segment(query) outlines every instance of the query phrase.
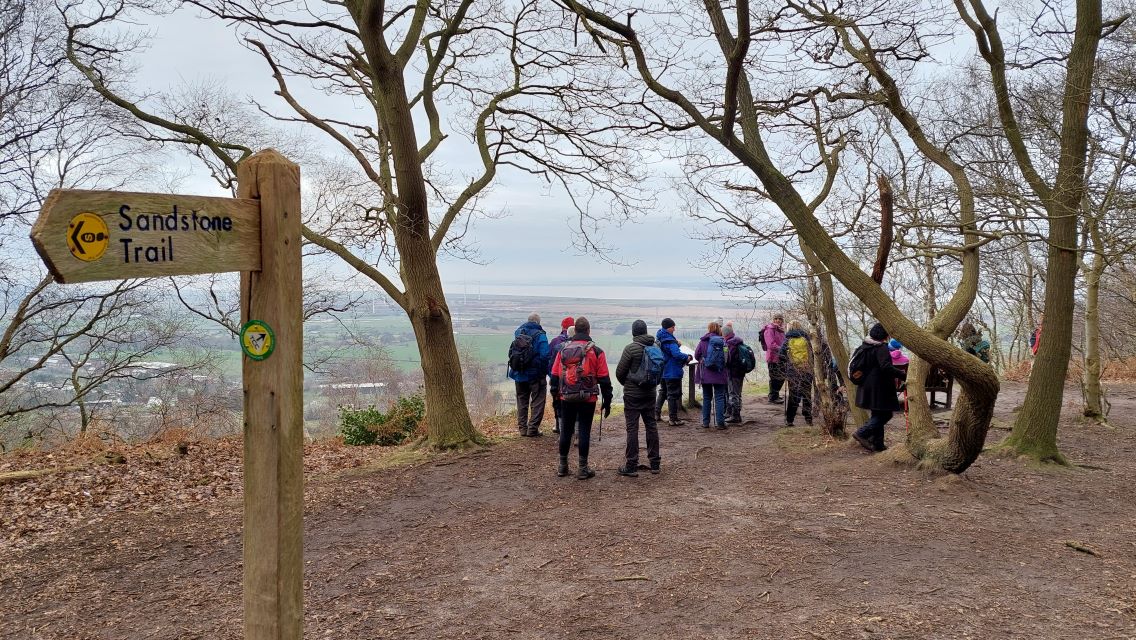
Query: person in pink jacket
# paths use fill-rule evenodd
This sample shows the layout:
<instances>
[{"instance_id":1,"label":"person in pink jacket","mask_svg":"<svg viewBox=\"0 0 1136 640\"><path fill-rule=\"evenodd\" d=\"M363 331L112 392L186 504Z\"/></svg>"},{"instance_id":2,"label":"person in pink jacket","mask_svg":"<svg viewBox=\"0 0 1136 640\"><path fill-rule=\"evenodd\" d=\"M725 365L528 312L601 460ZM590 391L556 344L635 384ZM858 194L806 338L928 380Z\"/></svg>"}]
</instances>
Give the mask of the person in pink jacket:
<instances>
[{"instance_id":1,"label":"person in pink jacket","mask_svg":"<svg viewBox=\"0 0 1136 640\"><path fill-rule=\"evenodd\" d=\"M780 360L779 354L785 338L783 314L777 314L773 316L772 321L763 328L760 335L762 348L765 352L765 358L767 365L770 379L768 401L772 403L779 403L783 401L780 395L780 391L785 383L785 374L783 364Z\"/></svg>"}]
</instances>

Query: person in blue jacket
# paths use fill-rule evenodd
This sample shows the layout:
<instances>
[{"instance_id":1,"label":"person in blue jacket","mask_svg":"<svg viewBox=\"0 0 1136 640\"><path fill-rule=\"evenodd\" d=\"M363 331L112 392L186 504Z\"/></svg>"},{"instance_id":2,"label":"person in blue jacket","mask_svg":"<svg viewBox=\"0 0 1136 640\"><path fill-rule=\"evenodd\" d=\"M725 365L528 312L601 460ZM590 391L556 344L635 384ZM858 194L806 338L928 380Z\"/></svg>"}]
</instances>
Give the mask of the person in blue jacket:
<instances>
[{"instance_id":1,"label":"person in blue jacket","mask_svg":"<svg viewBox=\"0 0 1136 640\"><path fill-rule=\"evenodd\" d=\"M509 354L511 363L508 369L508 377L515 382L517 406L517 423L520 436L541 436L539 428L545 411L550 349L546 333L541 326L539 314L534 312L529 316L527 321L515 330L513 343L510 347ZM518 357L527 362L523 369L513 370L512 361ZM528 338L528 345L523 345L522 335Z\"/></svg>"},{"instance_id":2,"label":"person in blue jacket","mask_svg":"<svg viewBox=\"0 0 1136 640\"><path fill-rule=\"evenodd\" d=\"M655 407L656 421L661 420L662 408L665 402L668 406L669 425L676 426L685 423L678 415L681 399L681 386L685 368L692 357L681 352L681 344L675 337L676 323L670 318L663 318L661 328L656 335L656 342L663 352L666 359Z\"/></svg>"}]
</instances>

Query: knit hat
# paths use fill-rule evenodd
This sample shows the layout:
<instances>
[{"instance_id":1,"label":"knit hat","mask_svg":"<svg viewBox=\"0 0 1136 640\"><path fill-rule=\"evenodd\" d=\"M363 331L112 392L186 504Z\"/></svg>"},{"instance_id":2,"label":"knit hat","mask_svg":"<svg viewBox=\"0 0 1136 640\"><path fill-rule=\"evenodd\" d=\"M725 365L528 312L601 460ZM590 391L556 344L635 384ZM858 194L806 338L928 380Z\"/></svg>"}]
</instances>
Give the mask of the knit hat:
<instances>
[{"instance_id":1,"label":"knit hat","mask_svg":"<svg viewBox=\"0 0 1136 640\"><path fill-rule=\"evenodd\" d=\"M562 330L566 330L570 326L574 326L575 322L573 317L565 317L562 321L561 326Z\"/></svg>"},{"instance_id":2,"label":"knit hat","mask_svg":"<svg viewBox=\"0 0 1136 640\"><path fill-rule=\"evenodd\" d=\"M901 350L905 347L896 339L892 338L889 342L889 350L895 351L896 350Z\"/></svg>"},{"instance_id":3,"label":"knit hat","mask_svg":"<svg viewBox=\"0 0 1136 640\"><path fill-rule=\"evenodd\" d=\"M646 322L640 319L636 319L632 324L632 328L631 332L633 337L647 334L647 326Z\"/></svg>"},{"instance_id":4,"label":"knit hat","mask_svg":"<svg viewBox=\"0 0 1136 640\"><path fill-rule=\"evenodd\" d=\"M890 336L881 323L876 323L871 328L869 332L869 337L877 341L882 342Z\"/></svg>"},{"instance_id":5,"label":"knit hat","mask_svg":"<svg viewBox=\"0 0 1136 640\"><path fill-rule=\"evenodd\" d=\"M675 322L670 318L664 318L661 323L662 329L668 329L676 326Z\"/></svg>"}]
</instances>

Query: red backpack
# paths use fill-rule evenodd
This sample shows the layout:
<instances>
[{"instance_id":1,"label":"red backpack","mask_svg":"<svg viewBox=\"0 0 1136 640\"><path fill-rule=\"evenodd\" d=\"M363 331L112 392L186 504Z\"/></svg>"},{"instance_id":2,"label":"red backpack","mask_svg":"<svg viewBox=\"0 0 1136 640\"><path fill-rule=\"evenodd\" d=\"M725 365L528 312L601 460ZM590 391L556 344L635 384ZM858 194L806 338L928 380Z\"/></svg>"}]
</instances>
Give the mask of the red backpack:
<instances>
[{"instance_id":1,"label":"red backpack","mask_svg":"<svg viewBox=\"0 0 1136 640\"><path fill-rule=\"evenodd\" d=\"M560 353L561 364L560 373L560 389L562 400L572 402L593 402L599 392L597 373L598 365L593 342L571 342L565 343Z\"/></svg>"}]
</instances>

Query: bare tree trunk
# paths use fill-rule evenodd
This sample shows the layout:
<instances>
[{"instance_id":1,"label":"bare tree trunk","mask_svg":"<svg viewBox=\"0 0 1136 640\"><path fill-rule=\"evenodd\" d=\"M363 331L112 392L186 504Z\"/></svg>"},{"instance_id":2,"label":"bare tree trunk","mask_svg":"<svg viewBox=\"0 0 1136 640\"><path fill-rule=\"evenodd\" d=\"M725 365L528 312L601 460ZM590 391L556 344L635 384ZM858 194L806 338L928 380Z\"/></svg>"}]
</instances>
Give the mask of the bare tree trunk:
<instances>
[{"instance_id":1,"label":"bare tree trunk","mask_svg":"<svg viewBox=\"0 0 1136 640\"><path fill-rule=\"evenodd\" d=\"M1054 186L1044 197L1049 227L1045 306L1045 326L1023 405L1010 435L1002 444L1016 453L1043 462L1067 463L1057 447L1057 433L1071 348L1075 287L1078 268L1078 223L1085 186L1085 170L1088 132L1087 121L1096 53L1101 36L1102 20L1101 0L1078 0L1076 30L1068 62L1062 112L1060 156Z\"/></svg>"},{"instance_id":2,"label":"bare tree trunk","mask_svg":"<svg viewBox=\"0 0 1136 640\"><path fill-rule=\"evenodd\" d=\"M381 3L369 3L357 22L375 80L376 115L388 138L394 163L397 201L394 217L394 235L405 294L401 303L412 323L420 353L426 392L426 427L428 442L436 448L454 448L484 441L474 426L466 404L458 351L454 337L451 317L442 287L429 217L429 204L410 103L406 91L403 70L397 56L388 50L383 39Z\"/></svg>"},{"instance_id":3,"label":"bare tree trunk","mask_svg":"<svg viewBox=\"0 0 1136 640\"><path fill-rule=\"evenodd\" d=\"M1082 393L1084 402L1083 413L1085 417L1098 422L1104 422L1107 418L1103 389L1101 381L1102 369L1100 350L1100 289L1102 276L1105 268L1104 248L1102 244L1096 219L1090 222L1091 227L1089 235L1093 244L1093 254L1091 263L1087 265L1085 276L1086 288L1084 339L1084 369L1082 381Z\"/></svg>"},{"instance_id":4,"label":"bare tree trunk","mask_svg":"<svg viewBox=\"0 0 1136 640\"><path fill-rule=\"evenodd\" d=\"M426 409L425 422L429 443L436 448L448 449L482 442L483 438L473 425L465 399L461 365L453 329L451 314L445 299L432 248L427 237L421 251L429 255L415 259L424 265L407 265L405 278L407 310L412 323L420 355L424 379ZM410 258L403 257L404 264Z\"/></svg>"},{"instance_id":5,"label":"bare tree trunk","mask_svg":"<svg viewBox=\"0 0 1136 640\"><path fill-rule=\"evenodd\" d=\"M76 404L80 412L80 434L85 434L89 427L91 418L82 391L82 386L78 378L78 369L72 369L71 382Z\"/></svg>"},{"instance_id":6,"label":"bare tree trunk","mask_svg":"<svg viewBox=\"0 0 1136 640\"><path fill-rule=\"evenodd\" d=\"M838 320L832 274L828 271L808 246L801 241L801 249L811 271L817 275L820 295L818 299L818 304L829 346L840 370L846 372L850 357L844 335ZM856 385L845 379L845 389L851 415L855 424L864 424L868 419L868 413L854 404Z\"/></svg>"},{"instance_id":7,"label":"bare tree trunk","mask_svg":"<svg viewBox=\"0 0 1136 640\"><path fill-rule=\"evenodd\" d=\"M839 411L834 397L828 383L828 370L830 365L826 359L828 352L823 346L818 308L819 304L819 294L816 282L811 274L806 278L808 294L805 309L807 318L810 324L810 347L813 355L812 366L814 382L817 391L823 433L831 437L843 439L847 437L845 430L845 414Z\"/></svg>"}]
</instances>

